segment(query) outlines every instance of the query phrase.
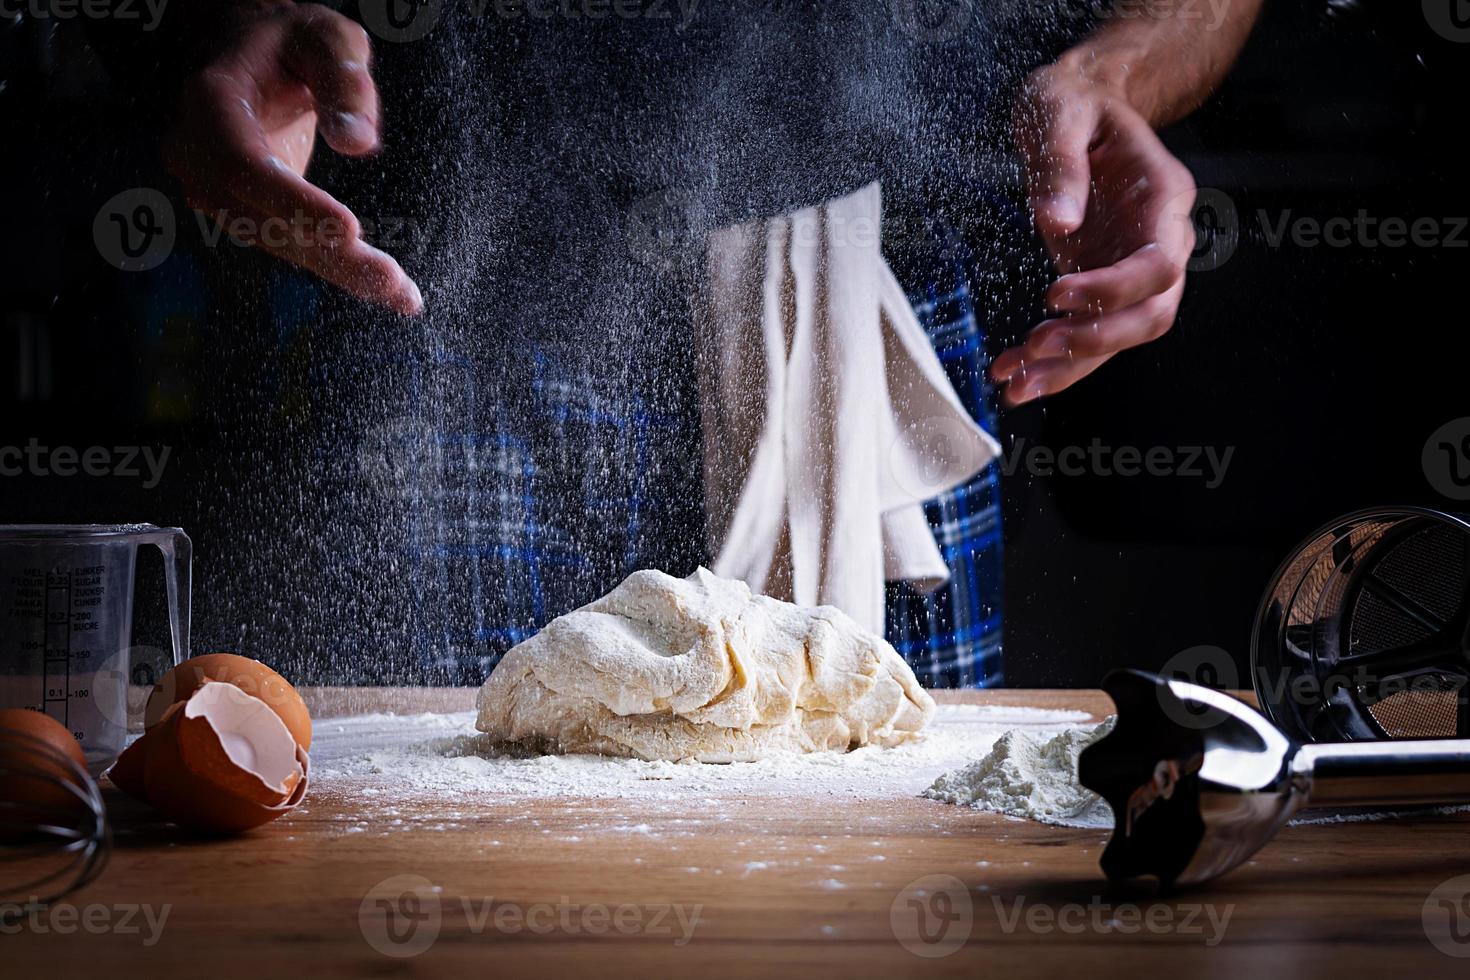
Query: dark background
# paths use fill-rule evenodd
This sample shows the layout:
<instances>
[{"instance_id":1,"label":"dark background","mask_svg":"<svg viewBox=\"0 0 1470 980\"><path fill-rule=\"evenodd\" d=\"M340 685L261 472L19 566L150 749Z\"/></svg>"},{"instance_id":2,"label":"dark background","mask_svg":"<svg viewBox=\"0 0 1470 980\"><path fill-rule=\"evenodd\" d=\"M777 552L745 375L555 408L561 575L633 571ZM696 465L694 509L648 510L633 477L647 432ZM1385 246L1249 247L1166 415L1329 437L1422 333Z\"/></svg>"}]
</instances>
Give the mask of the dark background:
<instances>
[{"instance_id":1,"label":"dark background","mask_svg":"<svg viewBox=\"0 0 1470 980\"><path fill-rule=\"evenodd\" d=\"M1050 445L1234 448L1226 478L1217 489L1187 477L1038 477L1019 470L1006 483L1006 680L1012 686L1091 686L1114 663L1156 667L1185 648L1213 644L1244 660L1254 608L1273 568L1302 536L1340 512L1374 504L1411 503L1454 508L1427 480L1420 454L1432 430L1470 412L1463 376L1470 347L1463 330L1470 231L1438 247L1272 243L1263 229L1288 218L1433 218L1447 236L1469 212L1462 145L1470 43L1454 43L1431 30L1418 2L1272 3L1234 74L1208 106L1165 135L1215 201L1228 200L1234 212L1192 276L1176 329L1161 342L1118 359L1071 392L1001 416L1003 442ZM194 530L201 578L229 556L211 550L208 529L230 519L200 503L212 435L202 431L190 407L223 384L185 297L170 308L150 308L151 291L98 259L90 233L97 207L117 188L156 183L152 132L117 111L107 78L76 29L0 24L0 117L5 118L5 225L0 251L0 445L169 445L173 453L162 485L147 491L136 478L0 478L0 523L147 520ZM162 642L157 610L149 601L141 611L138 641ZM230 648L233 638L219 630L195 634L196 649ZM998 344L1031 324L1020 315L992 338ZM178 275L168 264L143 276ZM139 587L152 592L151 562ZM283 356L281 374L301 368Z\"/></svg>"},{"instance_id":2,"label":"dark background","mask_svg":"<svg viewBox=\"0 0 1470 980\"><path fill-rule=\"evenodd\" d=\"M1454 509L1427 481L1420 452L1436 427L1470 413L1463 290L1470 264L1463 233L1453 247L1273 247L1263 232L1287 215L1322 221L1335 216L1463 218L1470 211L1465 178L1466 71L1470 46L1450 43L1428 29L1419 3L1334 5L1271 3L1231 78L1208 106L1165 135L1204 188L1216 188L1235 202L1239 244L1221 265L1192 274L1177 325L1161 342L1109 364L1093 378L1042 407L1011 412L1002 427L1054 445L1086 444L1096 435L1107 445L1235 447L1227 478L1215 491L1181 478L1011 480L1007 499L1006 682L1018 686L1095 684L1111 663L1156 667L1181 650L1205 644L1222 647L1243 663L1257 603L1273 570L1299 540L1338 514L1365 506L1412 503Z\"/></svg>"}]
</instances>

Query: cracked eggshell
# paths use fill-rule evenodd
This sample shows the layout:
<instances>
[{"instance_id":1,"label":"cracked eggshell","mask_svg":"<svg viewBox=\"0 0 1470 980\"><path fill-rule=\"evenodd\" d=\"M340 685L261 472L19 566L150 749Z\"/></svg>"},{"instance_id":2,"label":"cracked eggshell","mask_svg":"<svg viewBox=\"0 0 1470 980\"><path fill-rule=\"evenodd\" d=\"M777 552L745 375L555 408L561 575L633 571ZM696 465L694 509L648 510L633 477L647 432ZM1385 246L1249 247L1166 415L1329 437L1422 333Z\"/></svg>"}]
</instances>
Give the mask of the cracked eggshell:
<instances>
[{"instance_id":1,"label":"cracked eggshell","mask_svg":"<svg viewBox=\"0 0 1470 980\"><path fill-rule=\"evenodd\" d=\"M128 745L104 775L121 791L142 802L149 803L146 787L146 763L156 726ZM176 703L168 706L162 718L182 709L182 703Z\"/></svg>"},{"instance_id":2,"label":"cracked eggshell","mask_svg":"<svg viewBox=\"0 0 1470 980\"><path fill-rule=\"evenodd\" d=\"M146 734L126 747L105 774L115 787L132 797L147 803L144 769L147 749L145 742L147 738Z\"/></svg>"},{"instance_id":3,"label":"cracked eggshell","mask_svg":"<svg viewBox=\"0 0 1470 980\"><path fill-rule=\"evenodd\" d=\"M312 726L308 709L296 689L278 673L262 663L236 654L218 653L193 657L167 672L151 692L145 710L145 726L150 729L161 722L170 705L187 701L206 683L217 682L233 685L268 705L281 718L303 751L309 751L312 740Z\"/></svg>"},{"instance_id":4,"label":"cracked eggshell","mask_svg":"<svg viewBox=\"0 0 1470 980\"><path fill-rule=\"evenodd\" d=\"M145 737L144 787L147 800L173 821L197 829L222 832L243 832L273 820L294 808L304 796L308 783L309 759L279 716L264 702L229 684L205 683L177 710L169 711Z\"/></svg>"}]
</instances>

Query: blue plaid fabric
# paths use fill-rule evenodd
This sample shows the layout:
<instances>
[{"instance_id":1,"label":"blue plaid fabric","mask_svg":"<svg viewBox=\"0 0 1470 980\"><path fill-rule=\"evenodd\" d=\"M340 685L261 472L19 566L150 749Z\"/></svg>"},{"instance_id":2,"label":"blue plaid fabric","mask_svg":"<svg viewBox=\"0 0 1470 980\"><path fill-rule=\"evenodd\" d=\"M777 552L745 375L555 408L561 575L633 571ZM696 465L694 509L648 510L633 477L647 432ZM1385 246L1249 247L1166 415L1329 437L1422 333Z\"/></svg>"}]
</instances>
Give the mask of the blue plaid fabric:
<instances>
[{"instance_id":1,"label":"blue plaid fabric","mask_svg":"<svg viewBox=\"0 0 1470 980\"><path fill-rule=\"evenodd\" d=\"M929 688L993 687L1003 683L1002 644L1002 534L1000 468L998 459L965 484L926 502L925 512L952 577L932 594L920 594L908 583L890 582L887 587L887 638L912 667L919 681ZM932 270L930 282L909 299L961 401L987 432L997 433L993 392L986 373L987 359L984 336L971 293L973 257L953 231L936 231L940 247L924 264Z\"/></svg>"},{"instance_id":2,"label":"blue plaid fabric","mask_svg":"<svg viewBox=\"0 0 1470 980\"><path fill-rule=\"evenodd\" d=\"M478 683L513 646L557 616L604 594L633 570L653 566L684 575L706 560L699 490L697 398L671 398L657 375L611 387L596 384L561 351L532 346L522 350L515 380L507 378L503 350L480 358L423 350L368 370L359 354L317 366L319 392L361 388L377 373L395 378L385 417L351 434L357 450L343 457L334 438L323 439L322 470L337 475L335 505L364 504L361 541L334 547L358 560L333 562L322 572L325 587L299 615L309 634L313 615L326 633L364 617L405 626L401 644L376 640L382 661L354 663L353 683L391 679L443 683ZM887 585L887 636L927 687L977 687L1002 683L1002 555L999 467L995 463L967 483L924 506L952 579L927 596L902 582ZM972 299L973 259L953 233L935 234L934 248L916 263L910 300L961 400L987 431L996 432L993 398L985 373L984 333ZM298 320L307 304L293 289L279 290L279 314ZM403 589L378 587L384 568L395 568L411 585L406 608ZM277 275L297 285L302 274L280 269Z\"/></svg>"},{"instance_id":3,"label":"blue plaid fabric","mask_svg":"<svg viewBox=\"0 0 1470 980\"><path fill-rule=\"evenodd\" d=\"M698 437L692 419L655 409L656 401L636 386L613 391L598 388L546 349L532 347L525 353L530 369L528 397L511 412L493 395L478 395L476 378L494 377L492 365L476 362L440 364L437 371L459 392L458 404L423 428L388 429L396 443L372 449L409 464L400 481L420 496L407 510L406 557L417 600L413 609L413 652L425 676L445 682L476 683L492 670L506 650L533 635L551 619L604 594L634 569L657 566L684 575L702 559L703 530L697 497L687 485L699 479L698 466L690 472L691 438Z\"/></svg>"},{"instance_id":4,"label":"blue plaid fabric","mask_svg":"<svg viewBox=\"0 0 1470 980\"><path fill-rule=\"evenodd\" d=\"M420 599L414 611L416 657L428 677L471 683L490 671L507 649L533 634L550 619L601 595L634 569L656 566L681 575L706 558L698 510L670 497L693 488L670 486L669 473L688 469L695 418L655 411L639 390L597 391L543 350L530 351L532 398L514 430L482 431L485 411L473 408L476 376L491 368L461 361L439 366L466 403L442 414L428 453L418 444L397 447L398 458L414 460L410 482L431 489L432 497L409 509L408 562ZM993 463L969 482L926 503L926 514L951 572L950 581L926 596L905 583L888 584L886 635L927 687L989 687L1002 683L1002 549L999 463ZM984 338L971 293L971 256L950 232L925 261L929 282L909 298L961 400L987 431L996 432L993 392L987 380ZM596 474L583 473L586 458L606 461ZM401 437L412 442L423 436L407 430Z\"/></svg>"}]
</instances>

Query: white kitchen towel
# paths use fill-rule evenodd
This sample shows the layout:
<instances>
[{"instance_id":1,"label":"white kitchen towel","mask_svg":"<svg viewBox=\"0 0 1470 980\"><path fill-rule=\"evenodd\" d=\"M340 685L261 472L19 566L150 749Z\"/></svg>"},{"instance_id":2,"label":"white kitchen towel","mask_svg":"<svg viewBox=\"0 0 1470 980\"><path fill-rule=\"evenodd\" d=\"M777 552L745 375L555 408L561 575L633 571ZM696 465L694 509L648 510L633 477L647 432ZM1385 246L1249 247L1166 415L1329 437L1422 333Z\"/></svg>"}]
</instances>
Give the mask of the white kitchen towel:
<instances>
[{"instance_id":1,"label":"white kitchen towel","mask_svg":"<svg viewBox=\"0 0 1470 980\"><path fill-rule=\"evenodd\" d=\"M966 413L881 250L881 188L875 182L848 196L793 213L714 231L706 241L706 276L698 311L706 504L716 574L745 580L754 590L803 605L833 604L876 633L884 631L884 580L910 580L926 592L947 580L949 573L920 503L969 479L998 454L999 446Z\"/></svg>"}]
</instances>

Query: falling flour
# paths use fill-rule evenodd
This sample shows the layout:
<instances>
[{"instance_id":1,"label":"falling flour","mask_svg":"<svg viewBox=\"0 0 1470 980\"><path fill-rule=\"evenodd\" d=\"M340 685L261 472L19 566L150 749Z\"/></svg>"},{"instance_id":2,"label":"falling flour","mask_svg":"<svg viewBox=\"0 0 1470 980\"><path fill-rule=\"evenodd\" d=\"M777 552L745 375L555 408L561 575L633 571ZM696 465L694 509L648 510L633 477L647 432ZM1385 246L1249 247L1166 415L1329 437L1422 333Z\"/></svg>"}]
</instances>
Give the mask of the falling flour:
<instances>
[{"instance_id":1,"label":"falling flour","mask_svg":"<svg viewBox=\"0 0 1470 980\"><path fill-rule=\"evenodd\" d=\"M1055 735L1020 729L1005 732L985 757L939 776L922 795L936 800L1064 826L1111 828L1112 813L1105 801L1078 783L1077 766L1080 751L1111 731L1115 719L1109 718L1096 727L1074 727Z\"/></svg>"}]
</instances>

